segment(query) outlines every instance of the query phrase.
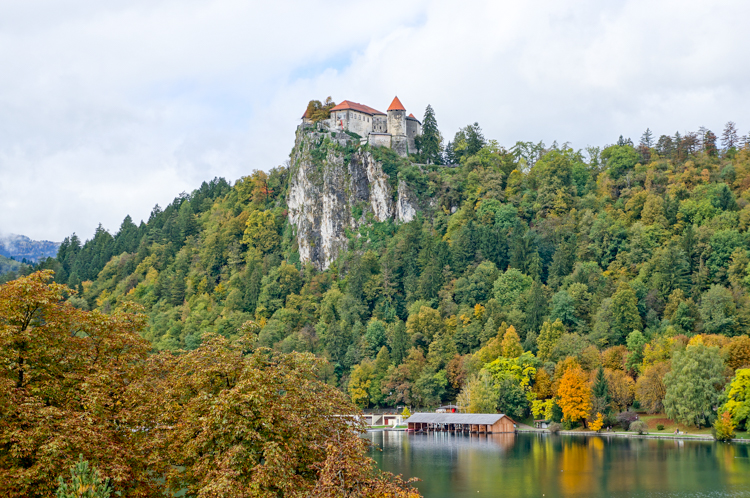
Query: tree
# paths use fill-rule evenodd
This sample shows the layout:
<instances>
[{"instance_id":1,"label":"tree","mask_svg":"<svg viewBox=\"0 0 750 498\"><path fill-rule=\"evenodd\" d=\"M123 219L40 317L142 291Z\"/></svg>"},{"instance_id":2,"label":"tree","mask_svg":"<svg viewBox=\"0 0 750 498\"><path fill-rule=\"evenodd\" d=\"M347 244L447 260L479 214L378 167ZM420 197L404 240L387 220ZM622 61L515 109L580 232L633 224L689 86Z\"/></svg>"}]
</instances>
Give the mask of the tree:
<instances>
[{"instance_id":1,"label":"tree","mask_svg":"<svg viewBox=\"0 0 750 498\"><path fill-rule=\"evenodd\" d=\"M646 339L640 331L635 330L629 334L627 338L627 344L628 354L626 362L626 367L629 371L639 373L641 364L644 356L643 352L647 341Z\"/></svg>"},{"instance_id":2,"label":"tree","mask_svg":"<svg viewBox=\"0 0 750 498\"><path fill-rule=\"evenodd\" d=\"M127 388L141 375L142 365L151 347L139 334L146 326L144 315L115 310L110 315L76 309L63 300L63 296L74 292L64 286L52 282L52 271L44 270L0 286L0 421L0 453L3 462L0 466L0 495L11 497L51 496L57 486L56 478L68 470L71 461L81 454L88 460L97 462L102 475L109 477L116 486L125 492L151 489L150 478L144 474L145 461L133 441L134 433L129 429L123 430L123 423L131 414L125 401Z\"/></svg>"},{"instance_id":3,"label":"tree","mask_svg":"<svg viewBox=\"0 0 750 498\"><path fill-rule=\"evenodd\" d=\"M736 306L731 291L722 286L714 283L703 295L699 307L699 311L703 322L704 332L712 334L734 335L737 323L736 312Z\"/></svg>"},{"instance_id":4,"label":"tree","mask_svg":"<svg viewBox=\"0 0 750 498\"><path fill-rule=\"evenodd\" d=\"M384 322L373 318L368 324L364 337L364 341L367 346L367 355L371 357L375 356L387 342L386 328Z\"/></svg>"},{"instance_id":5,"label":"tree","mask_svg":"<svg viewBox=\"0 0 750 498\"><path fill-rule=\"evenodd\" d=\"M520 342L520 339L513 326L509 326L503 336L502 345L502 356L509 358L516 358L523 354L523 349Z\"/></svg>"},{"instance_id":6,"label":"tree","mask_svg":"<svg viewBox=\"0 0 750 498\"><path fill-rule=\"evenodd\" d=\"M425 110L422 126L422 135L418 137L419 141L418 149L420 150L420 156L423 162L427 164L442 164L443 146L443 138L439 131L433 108L429 104Z\"/></svg>"},{"instance_id":7,"label":"tree","mask_svg":"<svg viewBox=\"0 0 750 498\"><path fill-rule=\"evenodd\" d=\"M573 327L579 324L579 321L576 316L575 301L569 293L565 291L558 291L553 297L551 302L552 308L550 315L550 320L561 320L566 327Z\"/></svg>"},{"instance_id":8,"label":"tree","mask_svg":"<svg viewBox=\"0 0 750 498\"><path fill-rule=\"evenodd\" d=\"M724 383L724 363L717 347L708 347L702 344L689 345L684 351L675 352L672 361L672 370L664 375L664 383L666 390L664 401L665 412L669 418L685 424L693 424L699 426L708 426L714 421L714 408L718 403L720 390Z\"/></svg>"},{"instance_id":9,"label":"tree","mask_svg":"<svg viewBox=\"0 0 750 498\"><path fill-rule=\"evenodd\" d=\"M635 330L641 331L641 319L637 308L638 300L632 288L626 283L621 283L617 291L612 297L612 301L611 310L612 314L611 333L611 342L613 345L622 344L630 333Z\"/></svg>"},{"instance_id":10,"label":"tree","mask_svg":"<svg viewBox=\"0 0 750 498\"><path fill-rule=\"evenodd\" d=\"M276 250L281 239L278 233L273 212L269 210L263 211L256 210L249 215L243 239L243 243L256 248L262 253L268 253Z\"/></svg>"},{"instance_id":11,"label":"tree","mask_svg":"<svg viewBox=\"0 0 750 498\"><path fill-rule=\"evenodd\" d=\"M465 389L468 394L469 403L468 408L468 413L496 413L498 399L492 376L487 371L483 371L478 375L473 377L467 383Z\"/></svg>"},{"instance_id":12,"label":"tree","mask_svg":"<svg viewBox=\"0 0 750 498\"><path fill-rule=\"evenodd\" d=\"M401 482L379 473L366 456L367 444L359 439L364 427L353 416L341 416L356 411L339 389L318 380L325 362L308 353L283 354L264 348L255 348L245 338L230 342L220 336L208 335L198 349L179 355L165 354L149 357L146 373L130 386L128 402L135 408L128 422L141 429L133 434L151 465L149 474L162 476L164 492L175 493L182 490L190 495L235 496L239 495L288 495L349 496L358 488L359 495L408 492Z\"/></svg>"},{"instance_id":13,"label":"tree","mask_svg":"<svg viewBox=\"0 0 750 498\"><path fill-rule=\"evenodd\" d=\"M663 401L666 395L666 387L664 384L664 376L670 369L670 361L662 361L646 367L638 379L636 385L636 398L639 402L642 408L649 413L660 413L664 408Z\"/></svg>"},{"instance_id":14,"label":"tree","mask_svg":"<svg viewBox=\"0 0 750 498\"><path fill-rule=\"evenodd\" d=\"M740 143L739 137L736 125L733 121L727 122L723 131L722 136L721 142L723 147L725 151L738 147Z\"/></svg>"},{"instance_id":15,"label":"tree","mask_svg":"<svg viewBox=\"0 0 750 498\"><path fill-rule=\"evenodd\" d=\"M431 341L434 337L442 333L444 326L442 319L438 311L427 306L421 306L416 314L414 313L409 316L406 323L406 329L409 336L413 338L417 334L421 334L427 341Z\"/></svg>"},{"instance_id":16,"label":"tree","mask_svg":"<svg viewBox=\"0 0 750 498\"><path fill-rule=\"evenodd\" d=\"M411 413L408 407L406 406L405 406L401 414L404 420L408 419L411 415Z\"/></svg>"},{"instance_id":17,"label":"tree","mask_svg":"<svg viewBox=\"0 0 750 498\"><path fill-rule=\"evenodd\" d=\"M373 381L374 367L371 361L365 360L353 368L350 378L348 389L352 403L361 408L367 408L370 403L370 389Z\"/></svg>"},{"instance_id":18,"label":"tree","mask_svg":"<svg viewBox=\"0 0 750 498\"><path fill-rule=\"evenodd\" d=\"M650 129L651 128L647 128L647 130L642 134L639 145L641 145L647 148L651 148L654 144L653 138L653 134Z\"/></svg>"},{"instance_id":19,"label":"tree","mask_svg":"<svg viewBox=\"0 0 750 498\"><path fill-rule=\"evenodd\" d=\"M108 479L103 479L97 467L90 467L88 461L83 460L83 455L79 455L79 460L75 465L70 468L70 480L66 482L61 475L58 480L58 486L55 497L59 498L110 498L112 490Z\"/></svg>"},{"instance_id":20,"label":"tree","mask_svg":"<svg viewBox=\"0 0 750 498\"><path fill-rule=\"evenodd\" d=\"M598 412L595 417L594 420L591 421L589 425L589 429L595 432L599 432L603 426L603 414Z\"/></svg>"},{"instance_id":21,"label":"tree","mask_svg":"<svg viewBox=\"0 0 750 498\"><path fill-rule=\"evenodd\" d=\"M316 122L329 118L331 109L336 105L329 95L323 104L317 100L311 100L308 104L304 117Z\"/></svg>"},{"instance_id":22,"label":"tree","mask_svg":"<svg viewBox=\"0 0 750 498\"><path fill-rule=\"evenodd\" d=\"M504 308L510 308L517 305L520 298L527 290L531 288L533 281L530 277L524 274L516 268L510 268L499 275L493 286L494 294L495 298L500 306Z\"/></svg>"},{"instance_id":23,"label":"tree","mask_svg":"<svg viewBox=\"0 0 750 498\"><path fill-rule=\"evenodd\" d=\"M539 360L546 361L550 359L553 350L565 331L565 329L561 321L558 318L554 323L546 322L543 324L537 340L538 354Z\"/></svg>"},{"instance_id":24,"label":"tree","mask_svg":"<svg viewBox=\"0 0 750 498\"><path fill-rule=\"evenodd\" d=\"M713 430L714 438L718 441L729 441L735 437L735 424L729 412L723 411L716 419L714 423Z\"/></svg>"},{"instance_id":25,"label":"tree","mask_svg":"<svg viewBox=\"0 0 750 498\"><path fill-rule=\"evenodd\" d=\"M597 372L592 391L592 411L598 413L607 413L611 410L610 403L611 400L609 392L609 385L603 367L600 366Z\"/></svg>"},{"instance_id":26,"label":"tree","mask_svg":"<svg viewBox=\"0 0 750 498\"><path fill-rule=\"evenodd\" d=\"M589 414L591 406L591 389L589 386L587 376L580 366L576 365L567 369L561 378L557 393L558 403L563 413L563 418L568 421L573 422L586 418Z\"/></svg>"},{"instance_id":27,"label":"tree","mask_svg":"<svg viewBox=\"0 0 750 498\"><path fill-rule=\"evenodd\" d=\"M727 359L727 365L734 370L741 368L750 367L750 338L746 335L734 337L726 349Z\"/></svg>"},{"instance_id":28,"label":"tree","mask_svg":"<svg viewBox=\"0 0 750 498\"><path fill-rule=\"evenodd\" d=\"M734 377L730 383L726 388L722 398L722 409L725 413L729 413L734 423L739 427L746 428L750 425L750 369L738 369L735 373Z\"/></svg>"},{"instance_id":29,"label":"tree","mask_svg":"<svg viewBox=\"0 0 750 498\"><path fill-rule=\"evenodd\" d=\"M602 150L601 157L607 170L608 175L614 180L618 179L631 169L638 163L639 155L637 151L630 145L613 145Z\"/></svg>"},{"instance_id":30,"label":"tree","mask_svg":"<svg viewBox=\"0 0 750 498\"><path fill-rule=\"evenodd\" d=\"M611 403L613 411L618 412L625 411L632 403L634 399L635 389L635 383L631 377L626 374L623 370L605 370Z\"/></svg>"}]
</instances>

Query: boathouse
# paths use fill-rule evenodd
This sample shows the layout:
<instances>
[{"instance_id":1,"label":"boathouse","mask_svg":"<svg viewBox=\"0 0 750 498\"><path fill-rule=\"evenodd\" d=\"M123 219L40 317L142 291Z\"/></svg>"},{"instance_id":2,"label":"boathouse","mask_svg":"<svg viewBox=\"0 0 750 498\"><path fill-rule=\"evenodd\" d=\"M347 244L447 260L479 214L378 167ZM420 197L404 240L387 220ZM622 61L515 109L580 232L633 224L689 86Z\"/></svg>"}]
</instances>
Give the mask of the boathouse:
<instances>
[{"instance_id":1,"label":"boathouse","mask_svg":"<svg viewBox=\"0 0 750 498\"><path fill-rule=\"evenodd\" d=\"M409 431L423 432L432 431L452 431L476 433L515 433L515 422L505 414L470 414L448 413L414 413L407 419Z\"/></svg>"}]
</instances>

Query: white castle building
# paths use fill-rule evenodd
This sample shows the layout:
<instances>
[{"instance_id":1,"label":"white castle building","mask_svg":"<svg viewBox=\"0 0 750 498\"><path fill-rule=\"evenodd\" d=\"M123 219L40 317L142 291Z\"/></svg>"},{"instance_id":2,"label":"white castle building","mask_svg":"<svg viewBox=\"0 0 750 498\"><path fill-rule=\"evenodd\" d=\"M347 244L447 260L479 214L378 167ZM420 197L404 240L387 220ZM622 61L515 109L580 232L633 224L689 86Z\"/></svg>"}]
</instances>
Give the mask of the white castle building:
<instances>
[{"instance_id":1,"label":"white castle building","mask_svg":"<svg viewBox=\"0 0 750 498\"><path fill-rule=\"evenodd\" d=\"M355 133L362 138L363 143L368 143L374 146L383 146L390 147L403 156L416 152L415 137L422 134L422 126L420 121L415 118L413 114L406 115L406 109L396 96L387 110L387 114L365 105L345 100L331 109L329 118L323 122L331 130L347 131ZM302 118L304 123L308 124L312 123L305 112Z\"/></svg>"}]
</instances>

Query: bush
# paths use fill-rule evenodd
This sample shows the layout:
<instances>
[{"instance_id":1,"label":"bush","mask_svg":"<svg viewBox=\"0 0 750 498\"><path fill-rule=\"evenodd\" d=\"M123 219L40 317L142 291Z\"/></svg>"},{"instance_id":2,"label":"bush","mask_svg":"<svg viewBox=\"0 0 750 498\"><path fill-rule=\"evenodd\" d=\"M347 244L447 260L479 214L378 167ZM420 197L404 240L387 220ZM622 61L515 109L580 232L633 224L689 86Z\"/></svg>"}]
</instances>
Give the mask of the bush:
<instances>
[{"instance_id":1,"label":"bush","mask_svg":"<svg viewBox=\"0 0 750 498\"><path fill-rule=\"evenodd\" d=\"M634 432L636 432L641 435L646 434L648 434L648 428L647 424L643 421L639 420L636 420L630 424L630 430Z\"/></svg>"},{"instance_id":2,"label":"bush","mask_svg":"<svg viewBox=\"0 0 750 498\"><path fill-rule=\"evenodd\" d=\"M82 455L79 455L79 461L71 467L70 472L71 476L69 481L64 480L62 476L59 477L56 498L76 498L84 496L88 498L110 498L112 491L108 479L103 479L96 467L90 467L88 462L84 460Z\"/></svg>"},{"instance_id":3,"label":"bush","mask_svg":"<svg viewBox=\"0 0 750 498\"><path fill-rule=\"evenodd\" d=\"M548 427L549 432L553 434L557 434L562 428L561 424L556 422L552 422Z\"/></svg>"},{"instance_id":4,"label":"bush","mask_svg":"<svg viewBox=\"0 0 750 498\"><path fill-rule=\"evenodd\" d=\"M622 427L625 431L628 431L631 424L638 419L638 415L634 412L625 411L618 414L616 418L617 421Z\"/></svg>"},{"instance_id":5,"label":"bush","mask_svg":"<svg viewBox=\"0 0 750 498\"><path fill-rule=\"evenodd\" d=\"M731 415L728 411L724 411L715 421L712 430L712 434L717 441L729 441L735 437L735 425L732 419Z\"/></svg>"},{"instance_id":6,"label":"bush","mask_svg":"<svg viewBox=\"0 0 750 498\"><path fill-rule=\"evenodd\" d=\"M657 424L657 430L661 431L665 428L663 424Z\"/></svg>"}]
</instances>

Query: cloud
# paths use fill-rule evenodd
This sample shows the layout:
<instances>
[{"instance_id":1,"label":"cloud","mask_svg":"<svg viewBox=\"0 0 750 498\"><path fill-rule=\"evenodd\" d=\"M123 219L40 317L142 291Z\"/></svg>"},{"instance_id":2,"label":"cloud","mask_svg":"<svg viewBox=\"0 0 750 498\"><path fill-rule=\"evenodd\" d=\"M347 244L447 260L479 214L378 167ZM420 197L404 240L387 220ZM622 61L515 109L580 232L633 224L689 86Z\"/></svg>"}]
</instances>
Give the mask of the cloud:
<instances>
[{"instance_id":1,"label":"cloud","mask_svg":"<svg viewBox=\"0 0 750 498\"><path fill-rule=\"evenodd\" d=\"M736 120L745 134L750 128L741 118L750 111L750 71L741 56L750 48L743 21L750 13L748 2L544 1L520 2L480 1L353 2L335 1L242 2L238 1L166 0L97 2L90 0L64 2L33 0L0 5L0 122L0 230L56 241L73 232L88 238L99 223L114 232L126 214L145 220L154 204L166 205L182 191L189 191L218 175L233 181L255 169L268 169L284 162L292 146L294 129L309 98L351 99L384 110L396 93L411 112L420 117L428 103L434 106L442 133L449 139L460 126L478 121L488 137L510 146L517 140L570 141L575 148L614 142L620 134L636 139L647 126L660 135L694 130L703 124L719 132L726 120Z\"/></svg>"}]
</instances>

